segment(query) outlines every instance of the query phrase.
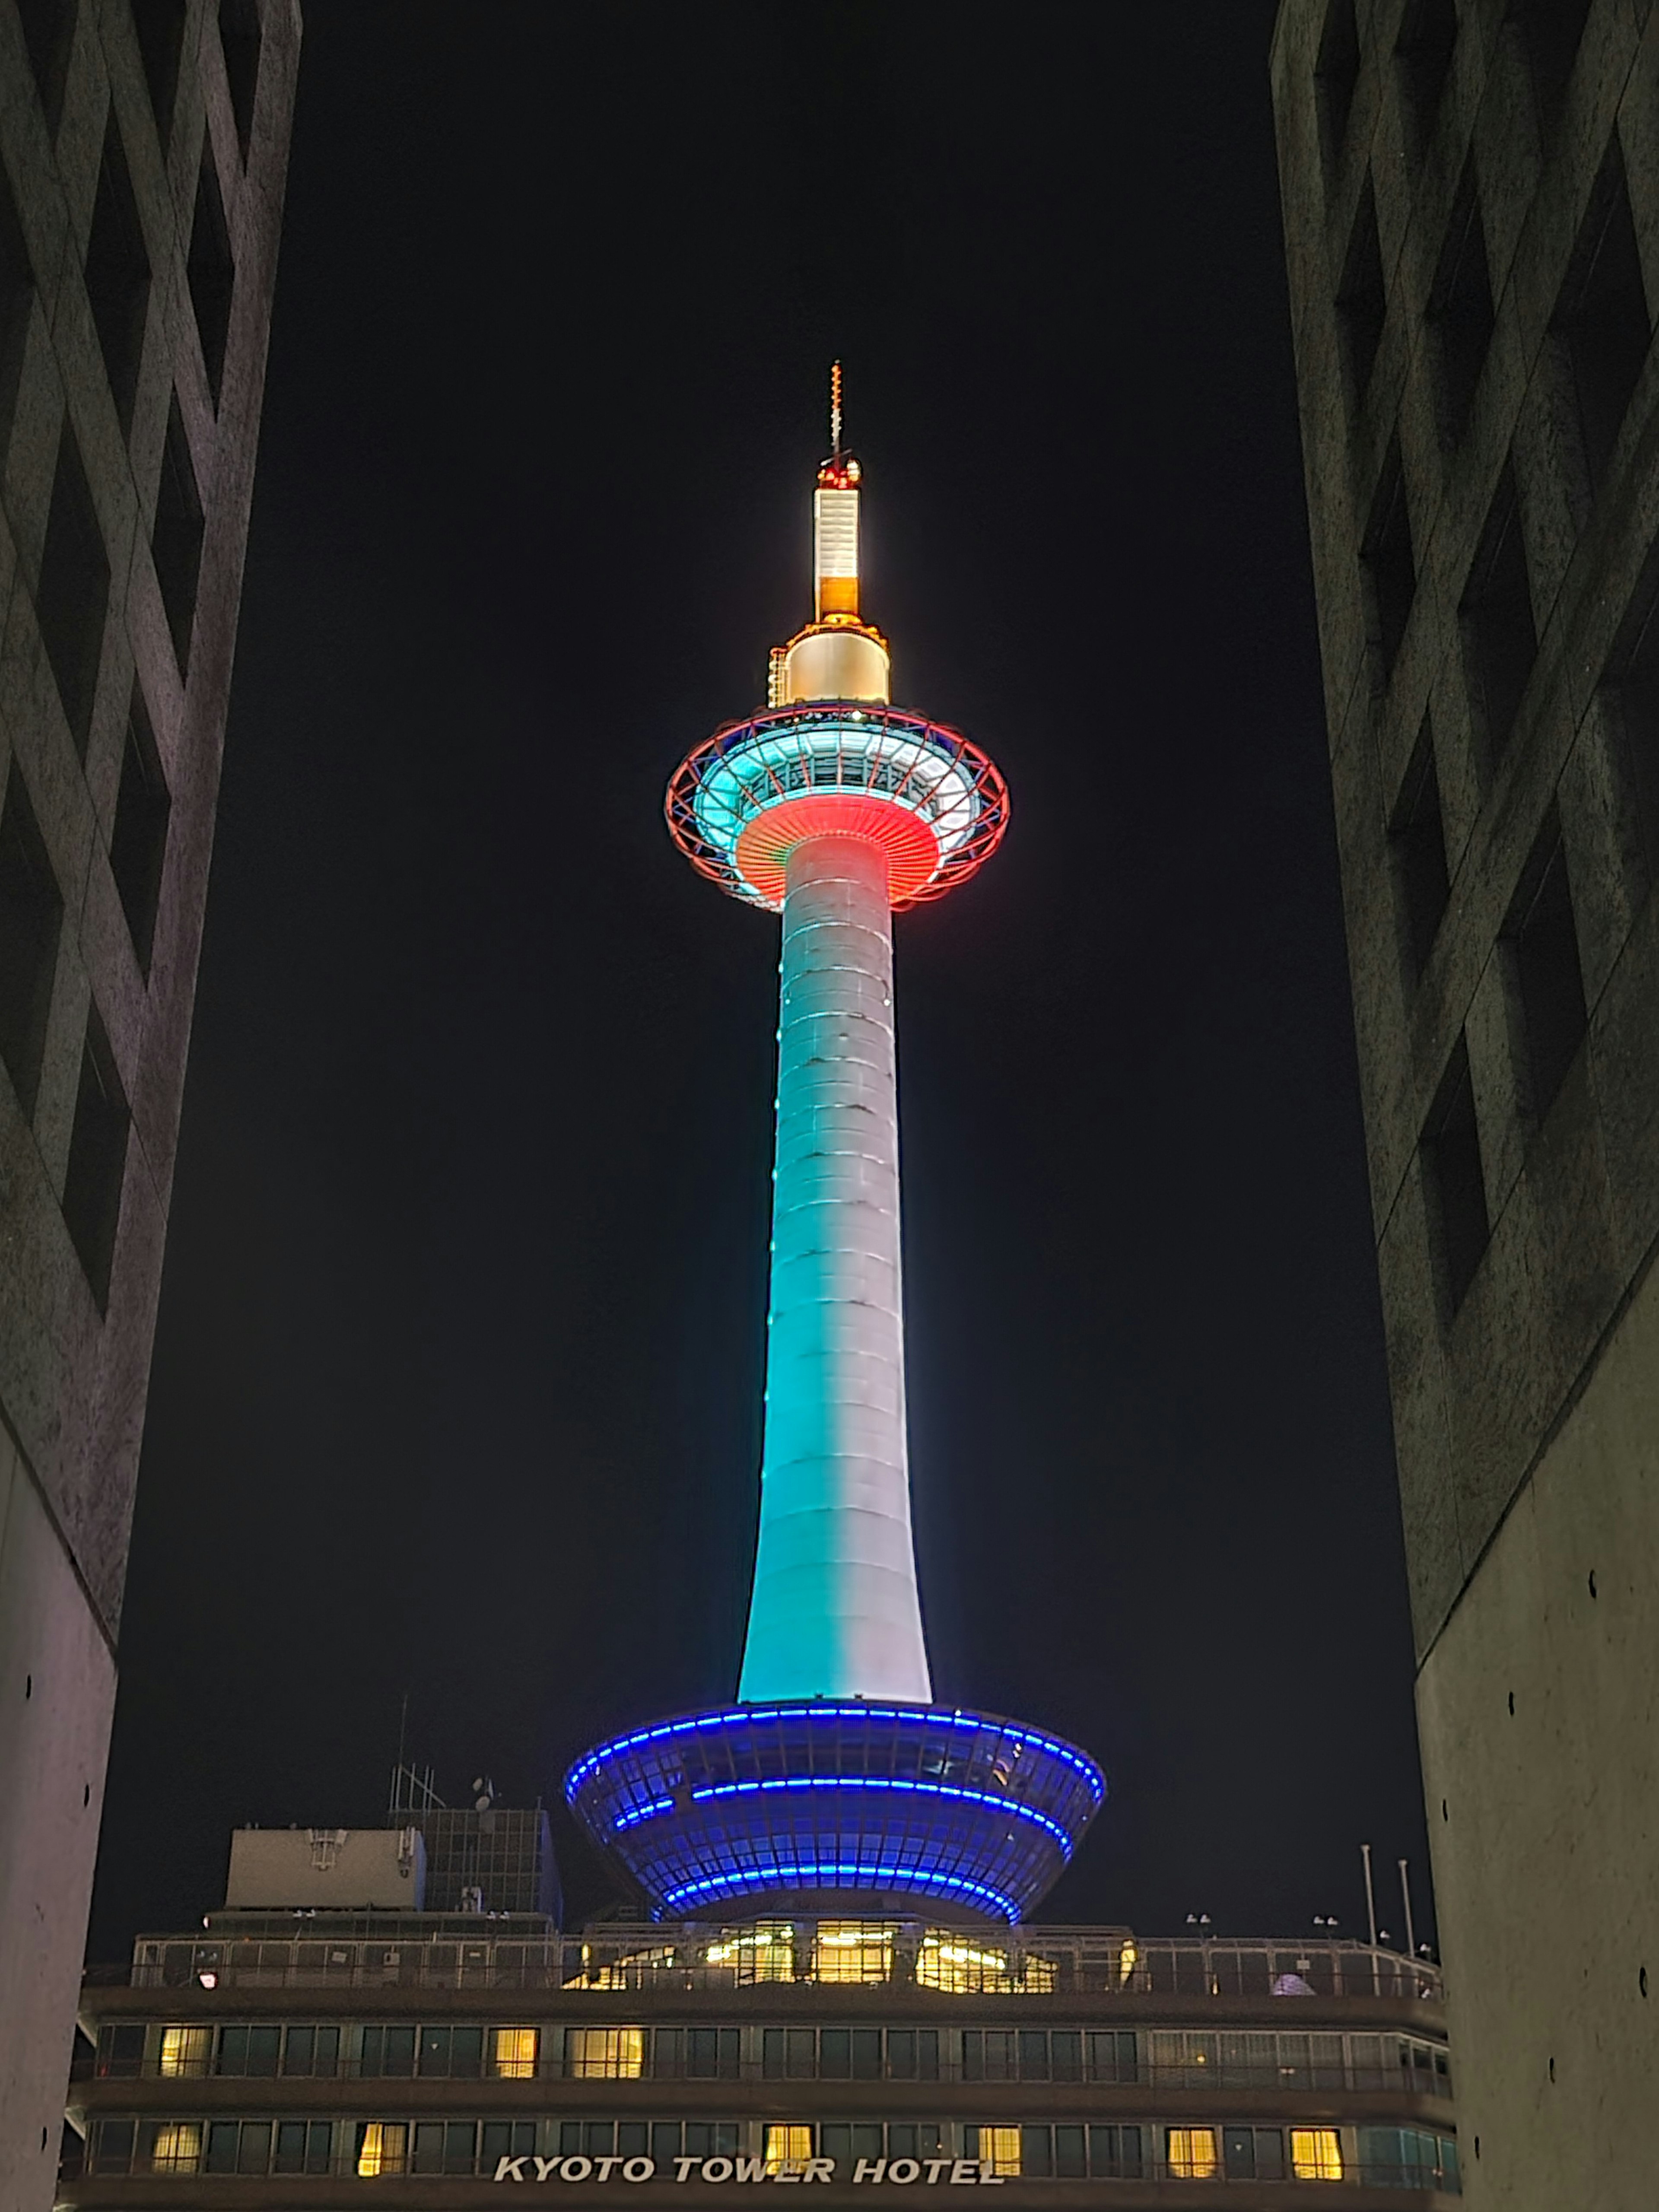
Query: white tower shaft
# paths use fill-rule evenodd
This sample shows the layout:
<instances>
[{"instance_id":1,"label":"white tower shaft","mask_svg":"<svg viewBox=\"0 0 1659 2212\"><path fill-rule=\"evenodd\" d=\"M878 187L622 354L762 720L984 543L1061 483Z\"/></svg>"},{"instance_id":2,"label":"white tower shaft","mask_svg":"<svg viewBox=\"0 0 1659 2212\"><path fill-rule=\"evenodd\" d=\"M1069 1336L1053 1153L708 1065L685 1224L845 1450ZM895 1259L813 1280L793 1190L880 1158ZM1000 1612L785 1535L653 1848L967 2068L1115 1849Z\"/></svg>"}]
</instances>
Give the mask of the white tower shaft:
<instances>
[{"instance_id":1,"label":"white tower shaft","mask_svg":"<svg viewBox=\"0 0 1659 2212\"><path fill-rule=\"evenodd\" d=\"M904 1385L897 1120L890 917L886 856L872 844L834 836L811 838L789 857L784 901L774 1228L760 1537L740 1693L747 1700L853 1695L927 1703L932 1695L915 1577L910 1519Z\"/></svg>"}]
</instances>

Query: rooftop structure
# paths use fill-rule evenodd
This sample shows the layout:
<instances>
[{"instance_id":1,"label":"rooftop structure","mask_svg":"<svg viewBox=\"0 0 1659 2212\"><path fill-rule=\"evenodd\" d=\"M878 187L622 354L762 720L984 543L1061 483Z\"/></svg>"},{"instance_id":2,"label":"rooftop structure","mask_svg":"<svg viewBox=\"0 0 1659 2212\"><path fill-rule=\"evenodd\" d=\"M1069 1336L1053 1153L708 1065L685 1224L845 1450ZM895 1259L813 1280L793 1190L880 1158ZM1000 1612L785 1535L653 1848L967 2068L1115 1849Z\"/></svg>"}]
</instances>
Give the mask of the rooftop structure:
<instances>
[{"instance_id":1,"label":"rooftop structure","mask_svg":"<svg viewBox=\"0 0 1659 2212\"><path fill-rule=\"evenodd\" d=\"M836 2204L856 2191L994 2185L1010 2212L1092 2195L1123 2210L1206 2203L1219 2183L1242 2207L1294 2208L1333 2188L1352 2212L1425 2212L1455 2203L1459 2174L1438 1977L1433 1967L1364 1944L1139 1940L1124 1929L965 1929L928 1915L599 1923L565 1936L532 1918L307 1910L213 1913L204 1929L140 1937L130 1967L89 1977L82 2001L85 2040L69 2099L76 2145L59 2190L62 2206L122 2212L137 2202L171 2212L368 2203L441 2212L497 2201L500 2189L557 2187L562 2203L621 2185L641 2212L771 2182L822 2185ZM353 1838L370 1860L406 1849L406 1831Z\"/></svg>"},{"instance_id":2,"label":"rooftop structure","mask_svg":"<svg viewBox=\"0 0 1659 2212\"><path fill-rule=\"evenodd\" d=\"M600 1746L571 1769L566 1792L578 1816L658 1910L672 1917L724 1912L741 1899L845 1911L850 1890L870 1909L905 1910L920 1896L943 1915L1018 1921L1060 1873L1105 1794L1103 1777L1088 1755L1040 1730L934 1703L911 1536L905 1394L891 915L964 882L995 849L1008 821L1006 787L987 756L956 731L890 705L889 647L860 611L860 464L842 445L839 367L832 373L831 454L819 467L813 501L814 619L772 655L768 710L724 727L691 753L671 781L665 808L672 836L695 866L736 896L781 915L782 947L771 1282L758 1547L738 1703L728 1709L671 1718Z\"/></svg>"},{"instance_id":3,"label":"rooftop structure","mask_svg":"<svg viewBox=\"0 0 1659 2212\"><path fill-rule=\"evenodd\" d=\"M1659 1942L1659 1766L1651 1719L1659 1687L1659 370L1651 341L1659 290L1659 12L1617 0L1284 0L1273 44L1273 77L1334 803L1419 1676L1417 1700L1438 1917L1451 1984L1471 2196L1509 2211L1647 2203L1654 2191L1645 2141Z\"/></svg>"}]
</instances>

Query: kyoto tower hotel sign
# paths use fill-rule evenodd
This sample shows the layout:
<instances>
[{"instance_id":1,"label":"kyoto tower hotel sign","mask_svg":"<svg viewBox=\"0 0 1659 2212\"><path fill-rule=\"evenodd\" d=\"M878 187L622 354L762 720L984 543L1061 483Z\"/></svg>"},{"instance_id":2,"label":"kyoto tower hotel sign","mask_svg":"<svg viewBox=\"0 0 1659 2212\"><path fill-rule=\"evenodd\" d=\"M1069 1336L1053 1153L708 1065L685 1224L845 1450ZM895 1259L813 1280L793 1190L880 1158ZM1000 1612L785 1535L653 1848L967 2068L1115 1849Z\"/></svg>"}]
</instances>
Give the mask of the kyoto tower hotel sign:
<instances>
[{"instance_id":1,"label":"kyoto tower hotel sign","mask_svg":"<svg viewBox=\"0 0 1659 2212\"><path fill-rule=\"evenodd\" d=\"M690 754L672 780L665 805L672 837L696 866L737 897L781 915L782 945L770 1304L758 1547L738 1699L728 1708L664 1721L599 1747L572 1768L566 1795L593 1838L622 1862L662 1917L724 1916L745 1901L770 1912L927 1911L947 1919L1017 1921L1060 1873L1105 1793L1101 1771L1083 1752L1040 1730L935 1703L919 1604L910 1521L905 1391L891 915L966 881L995 849L1007 822L1006 787L989 758L956 732L890 704L890 652L860 610L860 465L842 446L839 369L832 376L831 443L814 492L814 619L772 657L768 711L722 728Z\"/></svg>"}]
</instances>

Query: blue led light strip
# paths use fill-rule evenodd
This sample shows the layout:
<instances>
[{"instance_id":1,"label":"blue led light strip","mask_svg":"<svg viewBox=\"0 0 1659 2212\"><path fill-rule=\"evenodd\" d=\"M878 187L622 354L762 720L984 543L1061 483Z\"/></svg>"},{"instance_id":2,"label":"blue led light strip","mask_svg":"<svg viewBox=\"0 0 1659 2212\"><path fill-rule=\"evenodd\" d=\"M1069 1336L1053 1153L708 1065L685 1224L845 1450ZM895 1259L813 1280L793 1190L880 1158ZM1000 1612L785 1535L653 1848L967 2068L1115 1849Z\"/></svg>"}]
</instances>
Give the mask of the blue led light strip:
<instances>
[{"instance_id":1,"label":"blue led light strip","mask_svg":"<svg viewBox=\"0 0 1659 2212\"><path fill-rule=\"evenodd\" d=\"M709 1713L635 1732L598 1747L572 1769L566 1784L567 1800L573 1803L584 1782L599 1769L625 1753L647 1744L714 1729L761 1729L770 1721L887 1721L908 1723L918 1729L938 1727L990 1734L1033 1747L1069 1765L1081 1775L1097 1804L1104 1796L1104 1780L1092 1763L1065 1744L1029 1729L980 1717L930 1708L902 1709L865 1705L816 1705L799 1707L757 1707Z\"/></svg>"},{"instance_id":2,"label":"blue led light strip","mask_svg":"<svg viewBox=\"0 0 1659 2212\"><path fill-rule=\"evenodd\" d=\"M1011 1899L985 1885L958 1877L896 1867L808 1863L780 1867L750 1875L733 1875L700 1880L665 1893L664 1904L673 1908L697 1896L720 1893L734 1895L758 1888L814 1887L836 1884L842 1877L855 1877L860 1887L872 1888L886 1882L902 1887L945 1890L984 1899L1012 1922L1018 1921L1018 1911Z\"/></svg>"},{"instance_id":3,"label":"blue led light strip","mask_svg":"<svg viewBox=\"0 0 1659 2212\"><path fill-rule=\"evenodd\" d=\"M1000 1812L1039 1825L1056 1839L1068 1862L1073 1850L1073 1839L1062 1826L1042 1812L994 1793L899 1778L811 1776L746 1780L706 1786L691 1790L692 1801L787 1790L891 1790L949 1798L991 1806ZM656 1805L629 1817L628 1824L648 1817L654 1809L672 1809L672 1799L656 1801Z\"/></svg>"},{"instance_id":4,"label":"blue led light strip","mask_svg":"<svg viewBox=\"0 0 1659 2212\"><path fill-rule=\"evenodd\" d=\"M665 1797L654 1800L642 1807L617 1817L612 1823L613 1832L622 1832L647 1820L674 1810L675 1800Z\"/></svg>"}]
</instances>

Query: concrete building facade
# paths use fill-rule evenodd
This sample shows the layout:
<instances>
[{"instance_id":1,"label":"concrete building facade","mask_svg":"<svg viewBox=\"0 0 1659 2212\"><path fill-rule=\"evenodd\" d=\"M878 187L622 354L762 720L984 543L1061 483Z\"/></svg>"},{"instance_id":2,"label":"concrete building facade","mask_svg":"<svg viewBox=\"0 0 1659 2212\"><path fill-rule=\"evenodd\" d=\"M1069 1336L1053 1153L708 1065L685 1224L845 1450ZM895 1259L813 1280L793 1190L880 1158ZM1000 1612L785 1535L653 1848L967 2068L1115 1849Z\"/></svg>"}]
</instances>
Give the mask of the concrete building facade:
<instances>
[{"instance_id":1,"label":"concrete building facade","mask_svg":"<svg viewBox=\"0 0 1659 2212\"><path fill-rule=\"evenodd\" d=\"M1659 2038L1659 372L1650 342L1659 287L1659 9L1648 0L1283 0L1271 58L1333 780L1418 1661L1418 1701L1439 1917L1458 2051L1465 2189L1477 2206L1632 2208L1652 2202L1650 2060Z\"/></svg>"},{"instance_id":2,"label":"concrete building facade","mask_svg":"<svg viewBox=\"0 0 1659 2212\"><path fill-rule=\"evenodd\" d=\"M295 0L0 0L0 2202L27 2209L52 2202L115 1685L120 1607L206 887L252 486L299 39Z\"/></svg>"}]
</instances>

